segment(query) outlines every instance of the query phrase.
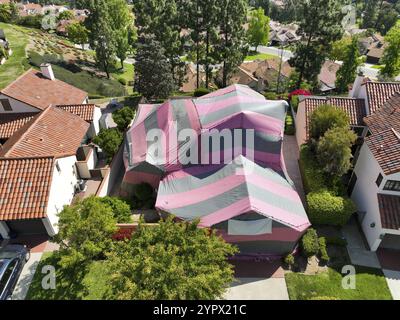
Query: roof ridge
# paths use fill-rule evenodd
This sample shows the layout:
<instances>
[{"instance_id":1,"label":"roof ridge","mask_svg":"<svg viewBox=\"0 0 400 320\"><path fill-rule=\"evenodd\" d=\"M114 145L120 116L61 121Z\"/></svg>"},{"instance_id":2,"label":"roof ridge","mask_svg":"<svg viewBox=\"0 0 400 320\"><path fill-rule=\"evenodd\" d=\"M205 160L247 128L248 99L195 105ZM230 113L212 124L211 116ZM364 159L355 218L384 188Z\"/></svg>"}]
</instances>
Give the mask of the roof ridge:
<instances>
[{"instance_id":1,"label":"roof ridge","mask_svg":"<svg viewBox=\"0 0 400 320\"><path fill-rule=\"evenodd\" d=\"M28 160L45 159L53 159L57 158L53 155L47 155L45 156L38 156L20 157L0 157L0 161L13 161L17 160L19 161Z\"/></svg>"}]
</instances>

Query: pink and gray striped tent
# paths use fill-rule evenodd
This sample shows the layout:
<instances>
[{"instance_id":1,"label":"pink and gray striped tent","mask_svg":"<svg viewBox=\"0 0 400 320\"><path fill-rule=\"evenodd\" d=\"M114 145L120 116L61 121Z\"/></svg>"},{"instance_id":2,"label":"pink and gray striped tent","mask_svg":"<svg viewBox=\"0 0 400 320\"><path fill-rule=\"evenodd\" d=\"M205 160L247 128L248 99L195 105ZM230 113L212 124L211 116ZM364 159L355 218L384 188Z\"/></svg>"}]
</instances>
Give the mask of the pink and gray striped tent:
<instances>
[{"instance_id":1,"label":"pink and gray striped tent","mask_svg":"<svg viewBox=\"0 0 400 320\"><path fill-rule=\"evenodd\" d=\"M286 174L282 153L282 143L287 104L283 101L268 101L261 95L246 86L235 85L217 91L197 99L172 100L160 105L140 105L136 118L127 135L124 157L126 170L122 187L128 195L138 183L148 182L158 189L156 208L162 212L171 214L188 222L199 218L201 227L215 228L226 241L234 243L238 246L242 254L255 254L282 255L292 251L300 237L310 224L300 198ZM216 151L201 145L193 150L193 144L201 139L202 135L212 129L238 132L242 143L238 149L235 142L229 141ZM193 129L198 140L179 140L175 142L167 138L180 132L185 129ZM154 139L145 138L151 136L152 129L160 129L166 138L161 140L161 149L156 152L152 151ZM183 164L178 160L183 155L193 155L194 151L198 152L195 158L205 157L209 162ZM229 162L214 163L210 160L215 152L220 161L228 154L232 157ZM248 130L253 133L254 140L250 145L247 139Z\"/></svg>"}]
</instances>

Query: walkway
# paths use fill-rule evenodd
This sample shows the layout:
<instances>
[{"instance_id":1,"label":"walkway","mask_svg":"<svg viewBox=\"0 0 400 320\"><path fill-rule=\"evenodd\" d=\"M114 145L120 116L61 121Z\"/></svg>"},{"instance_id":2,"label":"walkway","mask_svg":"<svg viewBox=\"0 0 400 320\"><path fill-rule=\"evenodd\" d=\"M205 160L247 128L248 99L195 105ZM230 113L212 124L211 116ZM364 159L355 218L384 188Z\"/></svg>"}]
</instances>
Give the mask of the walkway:
<instances>
[{"instance_id":1,"label":"walkway","mask_svg":"<svg viewBox=\"0 0 400 320\"><path fill-rule=\"evenodd\" d=\"M299 195L302 200L304 205L306 203L304 190L300 171L298 162L299 154L299 150L295 136L289 135L285 135L283 142L283 156L286 167L287 173L292 181L293 181L296 189Z\"/></svg>"},{"instance_id":2,"label":"walkway","mask_svg":"<svg viewBox=\"0 0 400 320\"><path fill-rule=\"evenodd\" d=\"M343 228L343 233L348 243L347 248L351 262L352 264L362 266L381 269L381 266L375 252L370 251L367 247L365 243L362 235L358 227L356 219L352 218Z\"/></svg>"}]
</instances>

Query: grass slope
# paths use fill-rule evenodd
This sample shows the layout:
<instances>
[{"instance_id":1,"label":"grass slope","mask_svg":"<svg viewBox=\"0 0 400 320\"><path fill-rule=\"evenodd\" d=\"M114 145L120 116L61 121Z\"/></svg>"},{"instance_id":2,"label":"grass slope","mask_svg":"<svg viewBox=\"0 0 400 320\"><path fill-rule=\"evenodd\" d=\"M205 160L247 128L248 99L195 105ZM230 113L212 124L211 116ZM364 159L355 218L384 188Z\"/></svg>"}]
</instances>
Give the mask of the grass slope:
<instances>
[{"instance_id":1,"label":"grass slope","mask_svg":"<svg viewBox=\"0 0 400 320\"><path fill-rule=\"evenodd\" d=\"M3 29L7 38L10 43L11 48L13 52L9 58L4 64L0 66L0 89L4 88L19 76L25 71L27 65L26 52L25 50L28 43L28 36L23 32L21 27L4 23L0 23L0 29Z\"/></svg>"}]
</instances>

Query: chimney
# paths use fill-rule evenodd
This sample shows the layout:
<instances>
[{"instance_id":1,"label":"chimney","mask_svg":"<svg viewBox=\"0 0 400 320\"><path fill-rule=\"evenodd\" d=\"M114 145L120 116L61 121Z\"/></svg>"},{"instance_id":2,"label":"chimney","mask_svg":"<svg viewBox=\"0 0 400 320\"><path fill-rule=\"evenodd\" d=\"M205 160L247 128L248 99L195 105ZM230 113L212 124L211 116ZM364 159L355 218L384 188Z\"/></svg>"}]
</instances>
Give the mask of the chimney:
<instances>
[{"instance_id":1,"label":"chimney","mask_svg":"<svg viewBox=\"0 0 400 320\"><path fill-rule=\"evenodd\" d=\"M52 68L51 64L47 63L44 63L40 65L41 71L44 77L53 81L55 78Z\"/></svg>"},{"instance_id":2,"label":"chimney","mask_svg":"<svg viewBox=\"0 0 400 320\"><path fill-rule=\"evenodd\" d=\"M359 93L361 86L364 82L365 77L363 73L360 71L357 76L355 80L349 93L349 97L353 98L357 98L359 97Z\"/></svg>"}]
</instances>

